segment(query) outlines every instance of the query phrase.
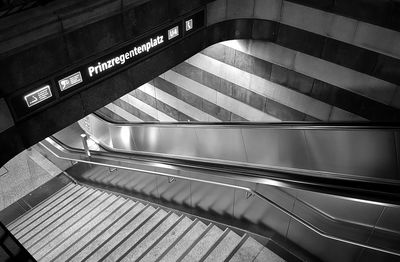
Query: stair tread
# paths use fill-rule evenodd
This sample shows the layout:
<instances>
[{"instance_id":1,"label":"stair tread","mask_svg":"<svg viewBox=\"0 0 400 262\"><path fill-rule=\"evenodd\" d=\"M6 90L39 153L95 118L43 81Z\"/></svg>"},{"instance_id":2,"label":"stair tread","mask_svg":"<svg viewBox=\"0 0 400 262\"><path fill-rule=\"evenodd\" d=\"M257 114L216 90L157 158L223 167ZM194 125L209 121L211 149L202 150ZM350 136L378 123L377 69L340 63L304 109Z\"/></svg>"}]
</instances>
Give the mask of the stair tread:
<instances>
[{"instance_id":1,"label":"stair tread","mask_svg":"<svg viewBox=\"0 0 400 262\"><path fill-rule=\"evenodd\" d=\"M108 239L107 240L96 252L90 255L87 259L87 261L98 261L100 260L109 252L116 246L118 245L121 240L125 238L128 234L139 226L143 222L148 218L157 210L150 206L144 210L141 214L131 221L123 226L123 228L112 237Z\"/></svg>"},{"instance_id":2,"label":"stair tread","mask_svg":"<svg viewBox=\"0 0 400 262\"><path fill-rule=\"evenodd\" d=\"M250 237L249 237L229 261L231 262L252 261L253 261L263 248L263 245L262 245L254 239Z\"/></svg>"},{"instance_id":3,"label":"stair tread","mask_svg":"<svg viewBox=\"0 0 400 262\"><path fill-rule=\"evenodd\" d=\"M40 245L36 245L35 250L32 246L31 252L37 260L41 260L41 259L49 250L54 250L57 245L69 236L73 235L78 228L91 220L99 213L110 204L114 202L118 197L114 195L102 195L94 201L90 207L85 208L75 215L66 221L58 227L52 232L40 241Z\"/></svg>"},{"instance_id":4,"label":"stair tread","mask_svg":"<svg viewBox=\"0 0 400 262\"><path fill-rule=\"evenodd\" d=\"M99 213L99 214L96 218L92 219L84 226L69 236L68 235L60 237L63 242L56 247L50 250L42 259L42 261L51 261L64 250L67 250L70 246L79 241L81 237L85 234L92 231L97 225L103 223L103 220L116 210L120 208L127 203L127 199L120 198Z\"/></svg>"},{"instance_id":5,"label":"stair tread","mask_svg":"<svg viewBox=\"0 0 400 262\"><path fill-rule=\"evenodd\" d=\"M189 262L200 261L200 260L207 252L223 233L223 231L216 226L214 225L203 237L189 252L182 260L182 262Z\"/></svg>"},{"instance_id":6,"label":"stair tread","mask_svg":"<svg viewBox=\"0 0 400 262\"><path fill-rule=\"evenodd\" d=\"M231 230L223 239L213 250L204 261L207 262L218 261L222 261L229 256L229 255L239 243L241 239L241 237Z\"/></svg>"},{"instance_id":7,"label":"stair tread","mask_svg":"<svg viewBox=\"0 0 400 262\"><path fill-rule=\"evenodd\" d=\"M280 257L270 250L268 248L264 247L263 248L256 258L255 258L254 262L266 262L264 261L273 262L285 262L285 260Z\"/></svg>"},{"instance_id":8,"label":"stair tread","mask_svg":"<svg viewBox=\"0 0 400 262\"><path fill-rule=\"evenodd\" d=\"M64 193L66 194L55 196L59 198L49 198L52 202L47 205L36 212L36 208L35 208L28 213L26 219L22 218L20 218L24 220L20 222L13 228L9 230L15 235L21 235L23 230L25 231L32 227L32 223L45 216L49 216L52 212L54 212L60 208L59 205L66 199L67 199L78 192L81 188L79 187L72 187L71 189L66 192Z\"/></svg>"},{"instance_id":9,"label":"stair tread","mask_svg":"<svg viewBox=\"0 0 400 262\"><path fill-rule=\"evenodd\" d=\"M132 219L138 215L145 207L145 206L140 203L136 206L129 212L123 217L117 221L109 228L105 231L103 232L94 239L86 246L76 254L74 256L70 261L82 261L84 258L89 256L94 251L104 243L108 241L113 235L116 232L125 226Z\"/></svg>"},{"instance_id":10,"label":"stair tread","mask_svg":"<svg viewBox=\"0 0 400 262\"><path fill-rule=\"evenodd\" d=\"M55 212L49 212L50 216L46 216L42 218L40 218L40 222L34 224L38 224L33 229L29 229L29 232L22 235L18 234L16 236L19 241L25 245L25 242L34 237L38 233L39 233L53 223L57 221L79 205L93 194L97 193L93 190L81 188L84 191L80 191L79 195L75 196L76 198L70 202L62 204L60 209Z\"/></svg>"},{"instance_id":11,"label":"stair tread","mask_svg":"<svg viewBox=\"0 0 400 262\"><path fill-rule=\"evenodd\" d=\"M65 261L70 258L72 258L75 254L79 253L81 249L83 250L85 246L89 244L91 241L95 242L96 237L104 230L109 227L110 232L113 228L113 223L117 223L118 219L122 219L128 216L130 212L134 214L144 207L141 203L137 203L135 207L135 202L129 201L115 212L111 213L110 216L105 219L102 223L97 225L87 234L76 242L71 245L68 249L63 251L58 257L57 255L57 260L61 261ZM88 248L84 250L89 250L90 253L92 251Z\"/></svg>"},{"instance_id":12,"label":"stair tread","mask_svg":"<svg viewBox=\"0 0 400 262\"><path fill-rule=\"evenodd\" d=\"M144 252L148 250L148 248L160 238L170 227L174 225L175 222L179 219L178 215L172 213L169 217L148 235L143 241L127 254L124 257L122 261L136 261Z\"/></svg>"},{"instance_id":13,"label":"stair tread","mask_svg":"<svg viewBox=\"0 0 400 262\"><path fill-rule=\"evenodd\" d=\"M53 204L55 199L57 199L68 192L68 191L73 189L76 185L69 183L58 191L56 192L52 195L47 198L37 205L32 209L13 221L7 225L7 227L10 231L14 231L16 227L21 225L22 223L26 223L29 219L37 213L40 212L49 205Z\"/></svg>"},{"instance_id":14,"label":"stair tread","mask_svg":"<svg viewBox=\"0 0 400 262\"><path fill-rule=\"evenodd\" d=\"M182 237L178 243L169 250L167 254L164 255L160 261L166 262L169 261L176 261L176 259L182 255L190 246L193 242L197 240L197 239L207 227L203 222L199 221L198 221L194 227Z\"/></svg>"},{"instance_id":15,"label":"stair tread","mask_svg":"<svg viewBox=\"0 0 400 262\"><path fill-rule=\"evenodd\" d=\"M105 260L112 261L116 261L124 254L134 245L141 241L142 239L146 234L147 233L152 231L157 225L160 222L167 216L167 212L161 209L155 214L144 224L138 228L135 232L122 242L119 242L117 248L110 254L105 258Z\"/></svg>"},{"instance_id":16,"label":"stair tread","mask_svg":"<svg viewBox=\"0 0 400 262\"><path fill-rule=\"evenodd\" d=\"M172 243L182 235L187 228L189 228L193 221L187 217L185 217L159 242L159 243L143 257L140 261L154 261L169 248Z\"/></svg>"}]
</instances>

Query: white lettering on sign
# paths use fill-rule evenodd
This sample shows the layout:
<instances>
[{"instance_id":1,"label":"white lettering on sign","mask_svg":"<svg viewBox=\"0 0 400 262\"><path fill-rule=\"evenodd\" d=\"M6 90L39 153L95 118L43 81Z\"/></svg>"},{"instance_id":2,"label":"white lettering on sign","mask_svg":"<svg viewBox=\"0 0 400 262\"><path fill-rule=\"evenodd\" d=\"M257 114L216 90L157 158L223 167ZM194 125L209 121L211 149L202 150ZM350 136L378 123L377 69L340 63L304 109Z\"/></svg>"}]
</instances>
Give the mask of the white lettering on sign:
<instances>
[{"instance_id":1,"label":"white lettering on sign","mask_svg":"<svg viewBox=\"0 0 400 262\"><path fill-rule=\"evenodd\" d=\"M193 19L188 19L190 20L186 20L185 23L185 27L186 31L191 31L189 30L193 29Z\"/></svg>"},{"instance_id":2,"label":"white lettering on sign","mask_svg":"<svg viewBox=\"0 0 400 262\"><path fill-rule=\"evenodd\" d=\"M44 86L24 96L25 101L28 107L31 107L51 97L52 97L51 89L49 85Z\"/></svg>"},{"instance_id":3,"label":"white lettering on sign","mask_svg":"<svg viewBox=\"0 0 400 262\"><path fill-rule=\"evenodd\" d=\"M121 65L125 64L126 60L128 60L140 54L145 52L149 52L150 50L158 45L162 44L164 41L164 36L161 35L151 39L145 43L139 46L137 46L133 48L124 54L114 57L104 62L98 62L96 66L89 66L87 70L88 70L89 76L92 77L99 74L100 73L110 69L117 65Z\"/></svg>"},{"instance_id":4,"label":"white lettering on sign","mask_svg":"<svg viewBox=\"0 0 400 262\"><path fill-rule=\"evenodd\" d=\"M179 27L177 26L174 27L168 30L168 40L170 40L175 37L179 35Z\"/></svg>"},{"instance_id":5,"label":"white lettering on sign","mask_svg":"<svg viewBox=\"0 0 400 262\"><path fill-rule=\"evenodd\" d=\"M64 91L82 82L83 80L80 72L79 71L75 73L62 79L58 81L59 87L61 91Z\"/></svg>"}]
</instances>

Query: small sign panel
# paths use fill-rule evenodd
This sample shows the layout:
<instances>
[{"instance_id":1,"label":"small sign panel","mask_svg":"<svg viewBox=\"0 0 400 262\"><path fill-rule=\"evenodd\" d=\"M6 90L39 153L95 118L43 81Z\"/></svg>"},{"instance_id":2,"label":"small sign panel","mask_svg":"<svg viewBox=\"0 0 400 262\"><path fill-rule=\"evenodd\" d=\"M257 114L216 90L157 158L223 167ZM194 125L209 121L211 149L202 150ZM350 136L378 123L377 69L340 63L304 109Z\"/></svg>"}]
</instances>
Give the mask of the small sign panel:
<instances>
[{"instance_id":1,"label":"small sign panel","mask_svg":"<svg viewBox=\"0 0 400 262\"><path fill-rule=\"evenodd\" d=\"M168 30L168 40L172 40L170 39L177 37L179 34L179 26L176 26Z\"/></svg>"},{"instance_id":2,"label":"small sign panel","mask_svg":"<svg viewBox=\"0 0 400 262\"><path fill-rule=\"evenodd\" d=\"M82 82L83 82L82 76L80 72L81 71L79 71L75 73L62 79L58 81L58 84L61 91L64 91Z\"/></svg>"},{"instance_id":3,"label":"small sign panel","mask_svg":"<svg viewBox=\"0 0 400 262\"><path fill-rule=\"evenodd\" d=\"M31 107L42 102L43 101L52 97L51 87L48 85L45 86L40 88L24 96L25 101L28 107Z\"/></svg>"},{"instance_id":4,"label":"small sign panel","mask_svg":"<svg viewBox=\"0 0 400 262\"><path fill-rule=\"evenodd\" d=\"M193 29L193 19L188 19L190 20L186 20L185 23L185 27L186 31L189 31Z\"/></svg>"}]
</instances>

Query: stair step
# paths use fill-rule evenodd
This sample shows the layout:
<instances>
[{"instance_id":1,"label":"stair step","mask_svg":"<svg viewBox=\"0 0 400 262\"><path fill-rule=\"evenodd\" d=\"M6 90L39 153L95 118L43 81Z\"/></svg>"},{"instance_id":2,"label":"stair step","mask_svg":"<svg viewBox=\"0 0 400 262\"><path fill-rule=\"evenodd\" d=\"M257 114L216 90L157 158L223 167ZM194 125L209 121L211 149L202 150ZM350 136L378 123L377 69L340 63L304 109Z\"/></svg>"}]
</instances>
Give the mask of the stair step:
<instances>
[{"instance_id":1,"label":"stair step","mask_svg":"<svg viewBox=\"0 0 400 262\"><path fill-rule=\"evenodd\" d=\"M51 197L41 205L35 208L22 217L17 219L16 221L12 223L12 226L8 226L9 230L15 235L19 234L23 230L28 228L28 226L32 224L45 215L47 215L50 210L57 209L59 204L80 189L80 186L70 185L63 190L57 194Z\"/></svg>"},{"instance_id":2,"label":"stair step","mask_svg":"<svg viewBox=\"0 0 400 262\"><path fill-rule=\"evenodd\" d=\"M264 247L263 248L256 258L255 258L254 262L266 262L264 261L273 262L285 262L285 260L280 257L270 250L268 248Z\"/></svg>"},{"instance_id":3,"label":"stair step","mask_svg":"<svg viewBox=\"0 0 400 262\"><path fill-rule=\"evenodd\" d=\"M123 261L137 261L140 256L149 249L152 245L158 241L160 237L164 235L178 220L179 219L178 215L177 215L173 213L167 217L158 227L148 234L148 236L135 247L127 252L124 256L122 260Z\"/></svg>"},{"instance_id":4,"label":"stair step","mask_svg":"<svg viewBox=\"0 0 400 262\"><path fill-rule=\"evenodd\" d=\"M152 248L140 261L156 261L162 254L168 250L173 243L183 235L186 230L190 228L190 226L194 225L193 221L187 217L183 217L181 221L174 227L169 231L167 235L158 242L157 245Z\"/></svg>"},{"instance_id":5,"label":"stair step","mask_svg":"<svg viewBox=\"0 0 400 262\"><path fill-rule=\"evenodd\" d=\"M54 202L54 199L58 199L59 198L73 188L74 188L75 184L70 183L65 186L43 201L37 205L36 204L35 208L24 214L7 225L7 227L10 232L13 231L15 232L15 228L25 222L32 217Z\"/></svg>"},{"instance_id":6,"label":"stair step","mask_svg":"<svg viewBox=\"0 0 400 262\"><path fill-rule=\"evenodd\" d=\"M254 239L250 237L240 246L239 250L233 255L233 257L228 261L232 262L251 261L253 261L263 248L263 245L262 245Z\"/></svg>"},{"instance_id":7,"label":"stair step","mask_svg":"<svg viewBox=\"0 0 400 262\"><path fill-rule=\"evenodd\" d=\"M103 242L103 245L98 247L96 251L88 256L87 261L98 261L108 254L112 249L118 245L120 241L126 237L133 231L139 228L141 224L146 222L156 211L152 206L148 206L145 210L134 219L128 223L123 226L120 231L117 232L105 242Z\"/></svg>"},{"instance_id":8,"label":"stair step","mask_svg":"<svg viewBox=\"0 0 400 262\"><path fill-rule=\"evenodd\" d=\"M105 241L107 241L109 237L111 237L113 233L117 231L128 222L142 211L145 207L144 205L138 202L136 203L130 202L125 206L119 212L115 212L101 224L99 225L93 230L79 241L72 246L65 252L56 259L59 261L67 261L69 258L72 261L81 261L92 252Z\"/></svg>"},{"instance_id":9,"label":"stair step","mask_svg":"<svg viewBox=\"0 0 400 262\"><path fill-rule=\"evenodd\" d=\"M98 204L99 204L107 198L107 195L99 191L96 191L91 195L76 206L63 216L58 218L56 221L39 232L33 237L22 243L27 247L29 252L34 253L45 243L46 238L50 238L55 235L63 229L67 228L75 222L79 220L81 216L85 215L88 212Z\"/></svg>"},{"instance_id":10,"label":"stair step","mask_svg":"<svg viewBox=\"0 0 400 262\"><path fill-rule=\"evenodd\" d=\"M96 192L87 188L81 188L77 193L73 195L70 203L69 199L62 202L56 210L51 210L48 215L41 217L40 220L35 222L32 226L32 228L27 228L23 233L15 235L19 241L23 244L28 240L33 237L38 233L39 233L47 227L56 222L61 217L67 215L77 204L77 206Z\"/></svg>"},{"instance_id":11,"label":"stair step","mask_svg":"<svg viewBox=\"0 0 400 262\"><path fill-rule=\"evenodd\" d=\"M191 245L194 242L198 239L207 227L203 222L199 221L198 221L189 232L188 232L172 247L169 250L161 259L160 261L166 262L169 261L176 261Z\"/></svg>"},{"instance_id":12,"label":"stair step","mask_svg":"<svg viewBox=\"0 0 400 262\"><path fill-rule=\"evenodd\" d=\"M216 226L214 225L190 251L182 260L182 262L189 262L200 261L202 257L206 254L213 245L219 238L223 233L223 231Z\"/></svg>"},{"instance_id":13,"label":"stair step","mask_svg":"<svg viewBox=\"0 0 400 262\"><path fill-rule=\"evenodd\" d=\"M96 226L101 224L105 222L104 220L108 217L114 212L116 212L122 208L128 201L127 199L119 198L114 202L102 211L96 218L92 219L85 225L81 228L77 229L75 233L65 237L63 233L62 241L57 246L52 249L43 257L42 257L41 261L51 261L59 255L65 250L66 250L70 247L75 244L83 238L87 233L92 232Z\"/></svg>"},{"instance_id":14,"label":"stair step","mask_svg":"<svg viewBox=\"0 0 400 262\"><path fill-rule=\"evenodd\" d=\"M31 254L38 260L42 260L43 256L50 251L54 250L63 240L72 235L81 227L83 226L91 220L92 220L100 213L111 204L112 204L119 198L114 195L102 195L93 202L91 206L83 210L71 218L67 221L66 221L50 234L40 241L40 245L37 246L37 250L35 251L32 250Z\"/></svg>"},{"instance_id":15,"label":"stair step","mask_svg":"<svg viewBox=\"0 0 400 262\"><path fill-rule=\"evenodd\" d=\"M167 217L168 213L161 209L156 213L144 224L139 228L132 234L120 242L116 248L108 255L105 258L105 260L110 261L116 261L122 257L122 255L129 251L130 248L141 242L144 237L150 232L158 226Z\"/></svg>"},{"instance_id":16,"label":"stair step","mask_svg":"<svg viewBox=\"0 0 400 262\"><path fill-rule=\"evenodd\" d=\"M229 231L228 233L221 241L204 260L205 262L220 261L224 261L230 254L240 242L241 238L241 237L234 232L230 230Z\"/></svg>"}]
</instances>

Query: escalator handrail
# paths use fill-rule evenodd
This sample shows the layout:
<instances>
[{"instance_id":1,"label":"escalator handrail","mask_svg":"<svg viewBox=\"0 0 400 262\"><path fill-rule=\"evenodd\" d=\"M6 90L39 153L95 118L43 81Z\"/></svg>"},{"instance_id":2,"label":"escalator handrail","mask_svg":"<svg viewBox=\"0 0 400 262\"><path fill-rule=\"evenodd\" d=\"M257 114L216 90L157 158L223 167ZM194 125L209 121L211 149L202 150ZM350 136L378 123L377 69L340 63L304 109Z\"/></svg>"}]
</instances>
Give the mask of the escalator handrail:
<instances>
[{"instance_id":1,"label":"escalator handrail","mask_svg":"<svg viewBox=\"0 0 400 262\"><path fill-rule=\"evenodd\" d=\"M368 224L362 223L358 223L344 219L333 216L323 211L311 204L300 199L296 199L306 206L311 209L316 213L324 218L324 219L328 220L333 223L340 223L347 224L350 226L357 226L364 227L369 229L373 228L373 226ZM67 145L58 139L54 137L50 137L67 151L69 151L75 153L83 154L85 150L71 147ZM105 152L101 152L91 151L92 154L102 156L110 154L114 154L113 153L110 149L99 144L99 146L105 150ZM294 196L287 192L283 190L281 190L279 186L276 186L277 189L284 194L288 195L289 197L294 198ZM165 164L165 162L155 162L156 164L160 163ZM124 153L116 152L114 153L118 154L122 154ZM135 155L135 153L131 153L130 155ZM191 166L192 168L196 168L195 166ZM381 230L387 231L389 230L382 229ZM131 158L129 159L133 160L135 159ZM169 166L171 163L168 162Z\"/></svg>"},{"instance_id":2,"label":"escalator handrail","mask_svg":"<svg viewBox=\"0 0 400 262\"><path fill-rule=\"evenodd\" d=\"M348 239L341 237L334 236L315 226L311 223L305 220L291 211L281 206L277 203L256 191L251 188L246 187L242 186L207 180L184 176L176 174L168 174L160 172L141 169L126 167L119 165L112 165L104 163L94 162L90 158L86 159L74 159L66 157L60 156L55 152L48 147L41 141L40 144L58 158L67 160L72 161L76 161L84 163L105 166L111 168L117 168L130 170L150 174L183 179L192 181L199 182L221 186L243 190L252 194L276 208L309 229L321 236L329 239L353 245L377 251L397 256L400 256L400 252L395 251L371 245Z\"/></svg>"},{"instance_id":3,"label":"escalator handrail","mask_svg":"<svg viewBox=\"0 0 400 262\"><path fill-rule=\"evenodd\" d=\"M131 122L127 121L121 122L114 120L107 116L99 112L96 112L91 114L110 125L123 126L147 126L149 125L154 126L173 127L177 126L182 127L201 126L224 127L236 127L241 126L245 127L280 128L303 129L305 130L310 129L326 130L327 129L333 130L338 129L373 129L396 130L400 130L400 123L386 122L321 122L311 121L307 122L301 121L269 122L242 121L234 122L236 121L228 122L211 122L195 121L185 122L181 121L173 122L159 122L155 121L137 122Z\"/></svg>"}]
</instances>

